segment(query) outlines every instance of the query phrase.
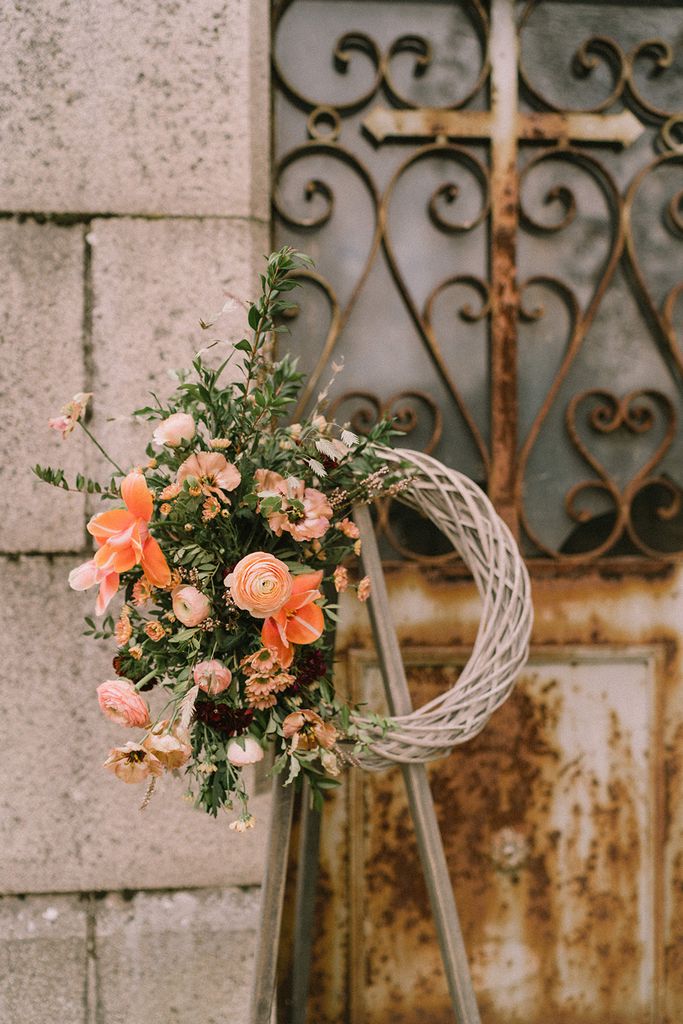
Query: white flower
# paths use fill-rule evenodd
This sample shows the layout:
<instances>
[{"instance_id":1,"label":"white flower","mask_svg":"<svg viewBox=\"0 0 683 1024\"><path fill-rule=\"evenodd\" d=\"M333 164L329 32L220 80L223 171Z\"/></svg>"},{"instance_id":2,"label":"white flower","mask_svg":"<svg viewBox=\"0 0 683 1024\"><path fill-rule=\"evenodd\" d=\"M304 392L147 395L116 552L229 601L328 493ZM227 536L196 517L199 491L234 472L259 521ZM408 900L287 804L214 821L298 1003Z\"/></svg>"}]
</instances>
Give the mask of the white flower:
<instances>
[{"instance_id":1,"label":"white flower","mask_svg":"<svg viewBox=\"0 0 683 1024\"><path fill-rule=\"evenodd\" d=\"M227 758L230 763L236 766L240 767L256 763L262 760L264 756L263 749L255 738L247 735L240 740L233 740L228 744L227 751Z\"/></svg>"}]
</instances>

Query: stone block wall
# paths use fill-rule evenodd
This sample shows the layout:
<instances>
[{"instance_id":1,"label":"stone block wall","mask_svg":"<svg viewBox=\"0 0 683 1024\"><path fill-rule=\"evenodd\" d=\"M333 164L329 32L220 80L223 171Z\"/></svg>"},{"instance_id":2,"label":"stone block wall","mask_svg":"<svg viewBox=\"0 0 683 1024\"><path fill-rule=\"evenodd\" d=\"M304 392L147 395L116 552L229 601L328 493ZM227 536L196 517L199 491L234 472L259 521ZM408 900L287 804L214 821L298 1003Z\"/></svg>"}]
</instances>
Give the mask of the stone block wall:
<instances>
[{"instance_id":1,"label":"stone block wall","mask_svg":"<svg viewBox=\"0 0 683 1024\"><path fill-rule=\"evenodd\" d=\"M240 836L227 830L228 819L210 820L182 801L182 781L164 780L144 814L138 811L142 790L122 785L99 766L120 734L99 714L93 690L111 671L110 652L81 635L81 614L92 610L92 594L76 595L66 585L68 570L88 555L86 499L46 487L29 474L35 462L64 466L71 474L97 463L79 431L63 442L47 430L47 421L76 391L94 391L92 427L128 465L144 452L145 434L126 417L151 390L169 391L168 370L185 365L207 340L197 323L220 309L227 293L250 297L261 257L268 248L268 0L151 0L147 5L128 0L11 0L0 9L0 112L4 155L0 165L0 328L3 423L0 464L0 605L3 627L0 715L3 750L0 807L0 1022L98 1024L164 1020L195 1024L240 1024L246 1011L268 809L264 794L254 800L260 828Z\"/></svg>"}]
</instances>

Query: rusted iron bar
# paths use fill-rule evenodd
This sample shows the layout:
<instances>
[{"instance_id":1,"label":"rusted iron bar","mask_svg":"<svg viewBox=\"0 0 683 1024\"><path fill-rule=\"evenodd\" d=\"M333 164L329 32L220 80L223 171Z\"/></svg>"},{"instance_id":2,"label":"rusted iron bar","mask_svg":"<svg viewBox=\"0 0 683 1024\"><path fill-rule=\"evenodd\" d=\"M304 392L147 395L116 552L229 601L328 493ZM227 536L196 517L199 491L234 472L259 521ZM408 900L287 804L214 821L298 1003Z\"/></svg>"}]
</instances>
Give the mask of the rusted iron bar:
<instances>
[{"instance_id":1,"label":"rusted iron bar","mask_svg":"<svg viewBox=\"0 0 683 1024\"><path fill-rule=\"evenodd\" d=\"M311 957L314 927L315 897L319 863L321 814L311 806L309 784L304 783L302 798L294 915L295 924L293 958L290 1024L306 1024L306 1016L310 976Z\"/></svg>"},{"instance_id":2,"label":"rusted iron bar","mask_svg":"<svg viewBox=\"0 0 683 1024\"><path fill-rule=\"evenodd\" d=\"M421 764L402 765L402 771L440 947L451 1000L457 1024L480 1024L480 1018L472 985L467 956L431 792L425 766ZM363 566L372 583L369 607L372 628L389 709L392 715L410 714L413 708L397 636L392 620L380 556L368 507L357 506L353 514L361 536Z\"/></svg>"},{"instance_id":3,"label":"rusted iron bar","mask_svg":"<svg viewBox=\"0 0 683 1024\"><path fill-rule=\"evenodd\" d=\"M487 141L492 137L495 121L494 112L485 110L445 110L438 108L422 108L397 110L377 105L363 120L363 127L376 143L398 139L425 140L443 136L449 139ZM574 141L609 143L620 146L629 146L640 137L645 128L631 111L625 110L615 114L596 114L573 112L518 112L506 126L508 133L516 132L517 138L527 142Z\"/></svg>"},{"instance_id":4,"label":"rusted iron bar","mask_svg":"<svg viewBox=\"0 0 683 1024\"><path fill-rule=\"evenodd\" d=\"M277 960L281 925L294 796L294 786L283 787L281 775L274 779L272 794L272 805L266 866L261 895L261 904L249 1018L249 1024L271 1024L271 1015L276 983Z\"/></svg>"},{"instance_id":5,"label":"rusted iron bar","mask_svg":"<svg viewBox=\"0 0 683 1024\"><path fill-rule=\"evenodd\" d=\"M518 103L518 39L515 25L513 0L493 0L491 11L490 44L491 74L490 84L491 120L490 148L491 152L490 243L491 323L490 329L491 403L491 468L489 478L489 496L498 512L513 532L518 537L518 512L514 498L517 443L518 396L517 387L517 322L519 298L516 275L516 240L518 225L518 179L517 164L518 140L512 126L516 123Z\"/></svg>"}]
</instances>

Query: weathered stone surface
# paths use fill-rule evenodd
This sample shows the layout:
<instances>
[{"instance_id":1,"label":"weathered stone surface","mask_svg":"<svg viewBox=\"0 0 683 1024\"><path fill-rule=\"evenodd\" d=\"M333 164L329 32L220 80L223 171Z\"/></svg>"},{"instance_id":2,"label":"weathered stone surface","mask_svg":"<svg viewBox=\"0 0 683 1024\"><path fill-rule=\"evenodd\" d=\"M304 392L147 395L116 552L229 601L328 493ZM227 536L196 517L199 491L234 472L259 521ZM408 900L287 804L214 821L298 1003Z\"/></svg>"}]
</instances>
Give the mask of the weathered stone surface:
<instances>
[{"instance_id":1,"label":"weathered stone surface","mask_svg":"<svg viewBox=\"0 0 683 1024\"><path fill-rule=\"evenodd\" d=\"M95 693L96 684L112 676L112 642L98 643L81 635L81 614L92 612L94 592L78 595L68 590L66 579L75 558L35 556L1 560L0 616L4 629L0 714L5 784L0 789L0 891L13 893L255 884L260 881L267 833L268 796L256 797L251 804L259 827L241 835L228 830L229 814L214 820L183 800L184 783L169 777L162 779L148 809L139 813L145 787L125 785L100 767L110 748L138 735L106 720L99 711Z\"/></svg>"},{"instance_id":2,"label":"weathered stone surface","mask_svg":"<svg viewBox=\"0 0 683 1024\"><path fill-rule=\"evenodd\" d=\"M3 155L0 189L4 209L157 214L212 214L267 217L268 185L268 8L265 0L207 0L203 3L140 3L134 0L89 4L50 0L21 1L0 8L0 34L4 42L0 87L0 113L3 123Z\"/></svg>"},{"instance_id":3,"label":"weathered stone surface","mask_svg":"<svg viewBox=\"0 0 683 1024\"><path fill-rule=\"evenodd\" d=\"M128 900L118 895L109 895L97 905L97 945L100 1006L105 1024L129 1024L134 1021L164 1021L170 1024L243 1024L247 1018L257 923L258 890L228 890L138 894Z\"/></svg>"},{"instance_id":4,"label":"weathered stone surface","mask_svg":"<svg viewBox=\"0 0 683 1024\"><path fill-rule=\"evenodd\" d=\"M74 1024L86 1024L86 903L77 896L32 896L26 899L7 897L0 899L0 1018L3 1024L54 1024L59 1021Z\"/></svg>"},{"instance_id":5,"label":"weathered stone surface","mask_svg":"<svg viewBox=\"0 0 683 1024\"><path fill-rule=\"evenodd\" d=\"M79 429L65 441L46 424L76 392L86 390L83 344L83 229L79 226L67 228L32 222L1 221L0 226L0 261L4 269L0 301L0 341L2 349L0 399L3 409L3 429L0 436L0 520L3 524L0 549L9 552L25 550L64 551L80 549L84 538L84 497L49 488L30 473L36 462L64 467L70 479L82 466L84 455L83 436Z\"/></svg>"},{"instance_id":6,"label":"weathered stone surface","mask_svg":"<svg viewBox=\"0 0 683 1024\"><path fill-rule=\"evenodd\" d=\"M223 315L213 329L202 331L198 320L211 321L229 297L250 298L256 293L262 254L267 251L267 231L259 224L243 221L193 220L146 221L123 219L115 221L94 221L89 238L92 246L94 389L96 393L95 421L98 431L125 468L144 458L144 449L152 431L146 423L130 421L129 411L150 403L150 390L164 399L178 382L169 376L169 370L189 367L195 352L219 338L239 340L247 326L243 306L236 304L233 312ZM208 359L223 360L229 351L224 343L209 352Z\"/></svg>"}]
</instances>

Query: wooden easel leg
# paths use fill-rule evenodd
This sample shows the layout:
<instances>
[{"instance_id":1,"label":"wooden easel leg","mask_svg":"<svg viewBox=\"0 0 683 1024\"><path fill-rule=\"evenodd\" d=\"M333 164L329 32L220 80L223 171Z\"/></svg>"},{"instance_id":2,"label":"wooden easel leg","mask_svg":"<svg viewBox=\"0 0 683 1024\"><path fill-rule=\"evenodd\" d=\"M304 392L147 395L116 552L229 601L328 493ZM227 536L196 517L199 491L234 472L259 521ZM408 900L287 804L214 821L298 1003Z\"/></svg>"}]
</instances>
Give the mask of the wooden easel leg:
<instances>
[{"instance_id":1,"label":"wooden easel leg","mask_svg":"<svg viewBox=\"0 0 683 1024\"><path fill-rule=\"evenodd\" d=\"M458 1024L481 1024L473 988L460 924L425 766L420 764L405 764L402 769L438 937L452 1005ZM391 617L385 581L369 509L364 505L354 508L354 519L359 529L362 543L362 559L365 571L371 580L370 616L389 708L393 715L409 714L413 708L398 641Z\"/></svg>"},{"instance_id":2,"label":"wooden easel leg","mask_svg":"<svg viewBox=\"0 0 683 1024\"><path fill-rule=\"evenodd\" d=\"M260 917L249 1018L249 1024L271 1024L271 1013L276 983L277 961L284 896L294 797L294 785L284 787L280 775L273 782L271 820L265 874L262 888Z\"/></svg>"},{"instance_id":3,"label":"wooden easel leg","mask_svg":"<svg viewBox=\"0 0 683 1024\"><path fill-rule=\"evenodd\" d=\"M306 1018L314 925L315 898L319 863L321 814L310 806L310 787L305 782L302 793L302 798L295 903L294 955L292 977L292 1005L289 1024L306 1024Z\"/></svg>"}]
</instances>

